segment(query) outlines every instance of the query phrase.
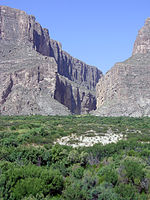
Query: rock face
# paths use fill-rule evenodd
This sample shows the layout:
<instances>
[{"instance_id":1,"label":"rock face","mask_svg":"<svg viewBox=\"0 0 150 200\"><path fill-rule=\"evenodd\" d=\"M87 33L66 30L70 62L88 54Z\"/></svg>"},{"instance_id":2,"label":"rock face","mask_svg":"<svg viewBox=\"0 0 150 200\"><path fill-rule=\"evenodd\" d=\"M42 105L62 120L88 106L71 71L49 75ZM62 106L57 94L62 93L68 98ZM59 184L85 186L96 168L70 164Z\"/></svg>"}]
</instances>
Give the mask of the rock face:
<instances>
[{"instance_id":1,"label":"rock face","mask_svg":"<svg viewBox=\"0 0 150 200\"><path fill-rule=\"evenodd\" d=\"M10 43L14 43L20 45L22 45L22 43L31 43L33 47L35 50L43 55L49 56L50 54L50 41L49 34L47 29L43 29L40 24L35 21L35 17L30 15L28 15L23 11L4 6L0 6L0 39L4 41L6 41Z\"/></svg>"},{"instance_id":2,"label":"rock face","mask_svg":"<svg viewBox=\"0 0 150 200\"><path fill-rule=\"evenodd\" d=\"M88 113L89 113L89 111L97 109L96 108L96 102L95 91L91 91L87 89L84 89L86 88L78 85L78 84L68 80L68 79L60 75L57 75L56 80L56 88L54 96L55 100L56 99L61 103L67 107L68 107L71 112L76 114L83 113L81 114Z\"/></svg>"},{"instance_id":3,"label":"rock face","mask_svg":"<svg viewBox=\"0 0 150 200\"><path fill-rule=\"evenodd\" d=\"M2 61L1 59L0 68L0 115L22 115L39 114L46 115L51 114L55 115L58 114L65 115L69 113L69 111L66 107L54 100L55 85L56 79L57 65L54 58L42 56L32 49L32 47L26 45L21 47L16 45L7 45L7 50L5 44L5 50L7 53L3 52L2 57L7 54ZM10 60L6 59L10 56ZM14 54L14 59L12 58ZM22 57L18 57L22 55Z\"/></svg>"},{"instance_id":4,"label":"rock face","mask_svg":"<svg viewBox=\"0 0 150 200\"><path fill-rule=\"evenodd\" d=\"M121 63L118 63L102 77L97 85L97 109L94 113L95 115L108 116L130 116L137 117L146 116L150 116L150 51L149 53L150 45L150 19L147 19L144 27L140 30L135 42L133 50L133 55L127 60Z\"/></svg>"},{"instance_id":5,"label":"rock face","mask_svg":"<svg viewBox=\"0 0 150 200\"><path fill-rule=\"evenodd\" d=\"M150 52L150 18L147 18L143 27L139 30L136 40L134 44L133 52L132 54L134 55L138 53L143 53L141 54L145 53Z\"/></svg>"},{"instance_id":6,"label":"rock face","mask_svg":"<svg viewBox=\"0 0 150 200\"><path fill-rule=\"evenodd\" d=\"M79 60L72 57L67 53L63 51L60 43L51 39L50 38L48 30L42 28L40 24L35 21L35 17L27 15L24 11L22 11L4 6L0 6L0 115L23 115L38 114L47 115L56 114L65 115L71 113L81 114L82 113L86 113L96 108L95 88L98 81L102 74L100 70L95 67L87 65Z\"/></svg>"},{"instance_id":7,"label":"rock face","mask_svg":"<svg viewBox=\"0 0 150 200\"><path fill-rule=\"evenodd\" d=\"M92 67L75 58L74 58L67 53L68 52L63 51L60 43L56 41L52 40L50 41L51 47L50 55L55 58L56 61L58 65L58 73L63 76L64 76L70 80L83 86L90 90L95 90L96 85L102 74L102 72L95 67L92 66Z\"/></svg>"}]
</instances>

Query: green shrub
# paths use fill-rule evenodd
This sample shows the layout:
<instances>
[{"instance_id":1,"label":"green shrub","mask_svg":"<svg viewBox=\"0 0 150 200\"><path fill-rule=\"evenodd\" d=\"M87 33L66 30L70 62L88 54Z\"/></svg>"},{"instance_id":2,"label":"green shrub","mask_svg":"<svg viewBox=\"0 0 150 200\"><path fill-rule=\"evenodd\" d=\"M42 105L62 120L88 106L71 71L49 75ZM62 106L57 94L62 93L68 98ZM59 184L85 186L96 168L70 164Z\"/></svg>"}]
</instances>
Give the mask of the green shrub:
<instances>
[{"instance_id":1,"label":"green shrub","mask_svg":"<svg viewBox=\"0 0 150 200\"><path fill-rule=\"evenodd\" d=\"M142 179L144 176L145 175L143 170L144 168L144 166L139 162L135 160L127 159L122 163L122 165L124 168L126 177L129 179L127 180L133 184L139 184L139 183Z\"/></svg>"},{"instance_id":2,"label":"green shrub","mask_svg":"<svg viewBox=\"0 0 150 200\"><path fill-rule=\"evenodd\" d=\"M75 178L80 179L83 177L84 170L85 169L78 164L74 164L76 165L73 165L72 170L71 168L72 174Z\"/></svg>"},{"instance_id":3,"label":"green shrub","mask_svg":"<svg viewBox=\"0 0 150 200\"><path fill-rule=\"evenodd\" d=\"M14 125L10 127L10 131L11 130L14 131L12 130L17 130L17 126Z\"/></svg>"},{"instance_id":4,"label":"green shrub","mask_svg":"<svg viewBox=\"0 0 150 200\"><path fill-rule=\"evenodd\" d=\"M75 181L71 184L67 186L69 187L65 188L65 190L63 192L63 198L66 200L81 200L79 199L83 200L86 200L86 190L85 192L82 188L82 183L79 181Z\"/></svg>"},{"instance_id":5,"label":"green shrub","mask_svg":"<svg viewBox=\"0 0 150 200\"><path fill-rule=\"evenodd\" d=\"M44 195L44 196L51 195L53 196L61 193L63 189L64 182L62 176L58 170L48 169L43 169L39 167L32 165L26 165L28 166L10 168L2 173L0 177L0 181L1 189L0 198L2 198L5 200L10 199L15 200L19 200L26 196L27 197L31 195L35 197L37 193L40 193Z\"/></svg>"},{"instance_id":6,"label":"green shrub","mask_svg":"<svg viewBox=\"0 0 150 200\"><path fill-rule=\"evenodd\" d=\"M118 180L118 176L117 172L114 167L113 165L109 165L102 167L98 172L98 174L100 178L100 184L101 182L105 182L112 183L113 185L117 185L116 184Z\"/></svg>"},{"instance_id":7,"label":"green shrub","mask_svg":"<svg viewBox=\"0 0 150 200\"><path fill-rule=\"evenodd\" d=\"M124 200L137 200L136 197L136 192L137 192L135 188L135 187L130 184L125 184L121 183L123 184L119 184L119 186L115 187L115 188L116 193L118 193L120 197Z\"/></svg>"}]
</instances>

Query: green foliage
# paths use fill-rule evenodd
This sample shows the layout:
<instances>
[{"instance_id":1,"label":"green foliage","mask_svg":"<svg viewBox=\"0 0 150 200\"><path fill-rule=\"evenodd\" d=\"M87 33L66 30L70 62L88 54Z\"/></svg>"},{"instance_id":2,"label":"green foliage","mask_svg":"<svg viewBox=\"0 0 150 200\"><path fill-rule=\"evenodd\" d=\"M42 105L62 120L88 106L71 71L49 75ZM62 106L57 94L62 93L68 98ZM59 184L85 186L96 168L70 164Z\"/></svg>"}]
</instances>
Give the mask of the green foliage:
<instances>
[{"instance_id":1,"label":"green foliage","mask_svg":"<svg viewBox=\"0 0 150 200\"><path fill-rule=\"evenodd\" d=\"M19 167L15 166L12 168L7 166L7 170L3 172L4 167L3 165L3 169L1 166L2 174L0 177L1 192L0 197L6 199L18 200L26 196L34 195L32 196L36 197L37 193L41 193L45 196L50 195L55 195L60 194L63 188L63 178L58 170L46 169L32 165L26 165L28 166Z\"/></svg>"},{"instance_id":2,"label":"green foliage","mask_svg":"<svg viewBox=\"0 0 150 200\"><path fill-rule=\"evenodd\" d=\"M80 161L79 156L79 152L77 150L74 150L70 151L70 152L68 156L68 159L71 164L78 163Z\"/></svg>"},{"instance_id":3,"label":"green foliage","mask_svg":"<svg viewBox=\"0 0 150 200\"><path fill-rule=\"evenodd\" d=\"M63 198L67 200L77 200L81 199L82 200L86 200L86 191L83 191L82 188L82 183L79 181L75 180L72 184L68 185L68 187L64 190L63 194Z\"/></svg>"},{"instance_id":4,"label":"green foliage","mask_svg":"<svg viewBox=\"0 0 150 200\"><path fill-rule=\"evenodd\" d=\"M144 175L145 175L143 170L144 166L139 162L135 160L127 159L122 163L123 168L124 166L124 171L126 178L127 176L128 181L132 183L133 184L139 184L142 179L143 177L144 179Z\"/></svg>"},{"instance_id":5,"label":"green foliage","mask_svg":"<svg viewBox=\"0 0 150 200\"><path fill-rule=\"evenodd\" d=\"M78 178L76 179L81 179L83 177L84 169L84 168L77 164L73 165L72 169L71 169L73 177Z\"/></svg>"},{"instance_id":6,"label":"green foliage","mask_svg":"<svg viewBox=\"0 0 150 200\"><path fill-rule=\"evenodd\" d=\"M103 167L99 170L98 174L100 177L100 182L106 181L104 182L112 183L113 185L117 185L116 184L118 180L118 176L117 172L114 167L113 165L108 165Z\"/></svg>"},{"instance_id":7,"label":"green foliage","mask_svg":"<svg viewBox=\"0 0 150 200\"><path fill-rule=\"evenodd\" d=\"M136 191L135 187L130 184L125 184L121 183L120 185L119 183L119 186L115 188L116 193L118 193L122 199L129 200L137 200L136 195Z\"/></svg>"},{"instance_id":8,"label":"green foliage","mask_svg":"<svg viewBox=\"0 0 150 200\"><path fill-rule=\"evenodd\" d=\"M38 192L42 192L43 185L44 186L45 186L43 182L40 178L35 178L35 177L33 178L28 178L22 179L18 181L17 182L12 190L12 194L9 196L13 199L18 199L18 200L25 196L27 196L31 194L35 197Z\"/></svg>"},{"instance_id":9,"label":"green foliage","mask_svg":"<svg viewBox=\"0 0 150 200\"><path fill-rule=\"evenodd\" d=\"M150 118L107 117L79 116L65 116L64 117L56 116L15 116L17 117L0 116L0 200L66 200L118 200L150 200ZM53 143L59 137L70 135L74 133L78 135L83 135L91 130L104 135L110 129L117 134L121 133L126 136L126 140L122 140L116 143L106 145L96 144L91 147L86 147L74 148Z\"/></svg>"},{"instance_id":10,"label":"green foliage","mask_svg":"<svg viewBox=\"0 0 150 200\"><path fill-rule=\"evenodd\" d=\"M107 183L104 183L96 187L92 190L91 189L90 195L90 199L106 200L121 200L120 196L115 192L111 185Z\"/></svg>"},{"instance_id":11,"label":"green foliage","mask_svg":"<svg viewBox=\"0 0 150 200\"><path fill-rule=\"evenodd\" d=\"M57 144L53 146L51 150L51 156L52 154L51 160L52 158L52 163L57 163L55 162L62 160L65 156L66 158L67 154L66 150L61 147L61 145Z\"/></svg>"}]
</instances>

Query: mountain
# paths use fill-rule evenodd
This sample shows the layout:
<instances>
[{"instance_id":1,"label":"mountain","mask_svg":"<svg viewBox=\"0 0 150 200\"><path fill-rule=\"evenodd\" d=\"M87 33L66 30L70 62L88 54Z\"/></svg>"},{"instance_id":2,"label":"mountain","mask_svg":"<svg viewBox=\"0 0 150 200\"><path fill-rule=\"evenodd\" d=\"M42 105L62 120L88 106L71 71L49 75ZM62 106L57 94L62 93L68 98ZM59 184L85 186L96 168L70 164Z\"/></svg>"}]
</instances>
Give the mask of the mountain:
<instances>
[{"instance_id":1,"label":"mountain","mask_svg":"<svg viewBox=\"0 0 150 200\"><path fill-rule=\"evenodd\" d=\"M36 114L47 115L67 115L71 113L80 114L87 113L96 108L96 85L103 73L94 66L90 66L79 60L70 56L67 52L63 51L60 43L50 38L48 30L41 27L41 26L36 20L34 16L28 15L23 11L5 6L0 6L0 115L32 115Z\"/></svg>"},{"instance_id":2,"label":"mountain","mask_svg":"<svg viewBox=\"0 0 150 200\"><path fill-rule=\"evenodd\" d=\"M133 52L131 57L125 61L120 63L116 63L99 81L97 85L97 109L94 113L95 115L106 116L130 116L135 117L150 116L150 18L148 18L144 25L138 33L138 35L134 44Z\"/></svg>"}]
</instances>

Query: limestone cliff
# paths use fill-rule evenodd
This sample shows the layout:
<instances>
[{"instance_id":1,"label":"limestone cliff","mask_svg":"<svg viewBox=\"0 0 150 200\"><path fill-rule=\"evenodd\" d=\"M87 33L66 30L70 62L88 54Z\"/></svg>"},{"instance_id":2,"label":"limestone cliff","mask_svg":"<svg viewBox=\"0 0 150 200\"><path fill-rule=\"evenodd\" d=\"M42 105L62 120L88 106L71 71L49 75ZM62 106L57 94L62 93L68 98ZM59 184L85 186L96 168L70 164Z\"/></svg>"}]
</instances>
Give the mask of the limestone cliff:
<instances>
[{"instance_id":1,"label":"limestone cliff","mask_svg":"<svg viewBox=\"0 0 150 200\"><path fill-rule=\"evenodd\" d=\"M0 6L0 115L10 114L16 115L21 114L69 114L69 108L71 112L79 114L84 113L96 108L95 89L97 83L102 74L100 70L95 67L87 65L81 61L72 57L67 53L63 51L59 42L50 39L49 33L47 29L42 28L40 24L36 21L34 16L27 15L26 12L4 6ZM60 89L60 88L63 88L63 94Z\"/></svg>"},{"instance_id":2,"label":"limestone cliff","mask_svg":"<svg viewBox=\"0 0 150 200\"><path fill-rule=\"evenodd\" d=\"M145 53L150 52L150 18L147 18L143 27L139 30L136 40L134 44L133 52L132 55L134 55L138 53L143 53L141 54Z\"/></svg>"},{"instance_id":3,"label":"limestone cliff","mask_svg":"<svg viewBox=\"0 0 150 200\"><path fill-rule=\"evenodd\" d=\"M134 45L133 51L133 55L127 60L121 63L117 63L112 69L108 71L104 77L100 79L99 83L97 85L97 109L94 113L95 115L108 116L130 116L137 117L146 116L150 116L150 51L149 53L150 45L150 20L147 19L144 27L140 30Z\"/></svg>"},{"instance_id":4,"label":"limestone cliff","mask_svg":"<svg viewBox=\"0 0 150 200\"><path fill-rule=\"evenodd\" d=\"M79 60L71 56L66 52L62 50L62 47L60 43L51 39L51 43L50 41L51 47L50 55L55 58L56 61L58 65L58 73L63 76L64 76L70 80L79 84L91 90L95 90L96 85L98 81L102 75L102 72L95 67L94 66L90 66Z\"/></svg>"},{"instance_id":5,"label":"limestone cliff","mask_svg":"<svg viewBox=\"0 0 150 200\"><path fill-rule=\"evenodd\" d=\"M71 112L76 114L80 113L84 114L88 113L92 110L95 110L96 108L96 101L95 92L93 91L88 90L76 83L73 83L66 78L60 75L57 75L56 80L56 87L55 94L54 98L67 107L68 107Z\"/></svg>"},{"instance_id":6,"label":"limestone cliff","mask_svg":"<svg viewBox=\"0 0 150 200\"><path fill-rule=\"evenodd\" d=\"M30 47L24 46L21 47L16 45L11 46L7 44L8 50L8 54L2 54L5 55L10 56L11 59L9 61L6 57L0 64L0 108L0 115L27 115L40 114L44 115L51 114L55 115L57 114L66 115L70 113L68 109L64 106L59 103L54 99L55 85L56 79L57 65L54 58L42 56L40 55ZM19 58L19 55L17 56L17 52L18 54L24 53L23 58ZM14 54L16 57L13 59ZM32 55L28 54L32 52Z\"/></svg>"}]
</instances>

